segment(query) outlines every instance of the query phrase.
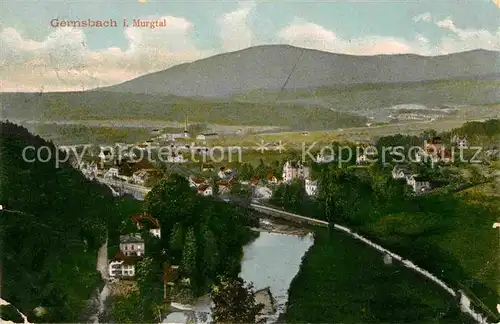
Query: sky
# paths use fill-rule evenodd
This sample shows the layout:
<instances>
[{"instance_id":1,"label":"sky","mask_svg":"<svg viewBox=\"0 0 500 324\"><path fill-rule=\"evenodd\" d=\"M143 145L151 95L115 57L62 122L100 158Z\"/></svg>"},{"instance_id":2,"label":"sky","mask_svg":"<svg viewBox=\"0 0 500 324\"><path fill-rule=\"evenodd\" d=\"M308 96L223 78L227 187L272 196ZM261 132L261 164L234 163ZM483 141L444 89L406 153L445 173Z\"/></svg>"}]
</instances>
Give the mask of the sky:
<instances>
[{"instance_id":1,"label":"sky","mask_svg":"<svg viewBox=\"0 0 500 324\"><path fill-rule=\"evenodd\" d=\"M123 82L148 73L166 69L175 65L200 59L220 53L239 50L252 46L266 44L286 44L337 53L364 55L411 53L423 55L440 55L476 49L500 50L500 0L419 0L311 1L307 0L243 1L208 0L203 1L117 0L110 1L92 0L38 0L34 1L0 0L0 92L23 91L57 91L84 90ZM95 27L79 28L50 26L53 19L64 20L116 20L118 27ZM148 21L162 20L166 22L165 28L132 27L133 18ZM128 22L128 27L123 26L123 18Z\"/></svg>"}]
</instances>

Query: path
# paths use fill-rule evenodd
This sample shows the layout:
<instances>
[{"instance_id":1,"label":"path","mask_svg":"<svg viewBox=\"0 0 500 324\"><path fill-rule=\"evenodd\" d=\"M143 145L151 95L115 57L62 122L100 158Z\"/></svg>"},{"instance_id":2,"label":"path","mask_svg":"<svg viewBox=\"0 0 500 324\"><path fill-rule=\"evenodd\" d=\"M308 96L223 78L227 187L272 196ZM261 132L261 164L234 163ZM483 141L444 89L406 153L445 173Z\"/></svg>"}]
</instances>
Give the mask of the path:
<instances>
[{"instance_id":1,"label":"path","mask_svg":"<svg viewBox=\"0 0 500 324\"><path fill-rule=\"evenodd\" d=\"M346 227L337 224L333 224L333 228L343 232L356 239L361 241L380 252L390 256L394 259L402 263L406 267L411 269L423 275L437 284L455 298L459 298L459 302L461 311L468 314L479 323L483 324L488 324L486 317L483 315L474 311L471 306L471 299L461 290L456 291L451 288L444 282L426 270L419 267L409 260L405 259L399 255L392 252L373 242L358 234ZM330 226L328 222L315 219L295 214L281 210L265 206L258 204L252 203L251 208L272 217L275 217L291 221L302 224L306 223L312 225L326 227Z\"/></svg>"}]
</instances>

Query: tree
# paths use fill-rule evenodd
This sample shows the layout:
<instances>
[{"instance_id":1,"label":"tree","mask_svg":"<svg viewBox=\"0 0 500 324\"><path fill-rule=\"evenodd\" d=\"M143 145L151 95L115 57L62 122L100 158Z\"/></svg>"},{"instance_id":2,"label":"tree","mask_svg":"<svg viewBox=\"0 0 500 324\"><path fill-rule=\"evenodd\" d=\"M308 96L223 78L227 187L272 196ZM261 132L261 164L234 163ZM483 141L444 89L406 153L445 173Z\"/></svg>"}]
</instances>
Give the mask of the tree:
<instances>
[{"instance_id":1,"label":"tree","mask_svg":"<svg viewBox=\"0 0 500 324\"><path fill-rule=\"evenodd\" d=\"M261 304L256 305L253 288L252 284L245 284L244 280L241 277L233 278L224 277L220 279L219 284L213 287L211 293L211 298L214 304L212 308L212 317L215 323L256 323L257 316L265 306Z\"/></svg>"},{"instance_id":2,"label":"tree","mask_svg":"<svg viewBox=\"0 0 500 324\"><path fill-rule=\"evenodd\" d=\"M197 250L195 233L193 228L190 228L187 233L185 239L184 247L182 255L181 270L185 275L189 277L193 277L196 273L196 252Z\"/></svg>"},{"instance_id":3,"label":"tree","mask_svg":"<svg viewBox=\"0 0 500 324\"><path fill-rule=\"evenodd\" d=\"M218 182L217 178L213 177L211 181L212 191L213 196L215 197L219 196L219 186L217 182Z\"/></svg>"}]
</instances>

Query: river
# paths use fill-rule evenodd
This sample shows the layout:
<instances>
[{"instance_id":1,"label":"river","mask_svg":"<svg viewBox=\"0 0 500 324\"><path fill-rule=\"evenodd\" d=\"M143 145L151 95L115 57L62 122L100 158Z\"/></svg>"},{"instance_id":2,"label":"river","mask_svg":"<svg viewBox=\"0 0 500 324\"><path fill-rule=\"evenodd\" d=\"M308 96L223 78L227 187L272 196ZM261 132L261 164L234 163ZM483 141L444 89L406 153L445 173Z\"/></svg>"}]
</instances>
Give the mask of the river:
<instances>
[{"instance_id":1,"label":"river","mask_svg":"<svg viewBox=\"0 0 500 324\"><path fill-rule=\"evenodd\" d=\"M298 272L301 264L303 255L314 243L313 234L301 235L295 233L291 234L261 231L259 237L249 244L244 247L244 255L241 266L242 269L240 275L245 281L253 282L255 291L269 287L272 294L275 299L277 312L274 314L266 317L268 323L276 321L281 313L285 312L285 306L288 299L288 289L292 280ZM177 311L171 313L164 319L162 323L186 323L194 320L198 323L205 323L211 320L209 315L211 303L207 297L199 299L194 306L175 304ZM265 223L270 224L265 219Z\"/></svg>"}]
</instances>

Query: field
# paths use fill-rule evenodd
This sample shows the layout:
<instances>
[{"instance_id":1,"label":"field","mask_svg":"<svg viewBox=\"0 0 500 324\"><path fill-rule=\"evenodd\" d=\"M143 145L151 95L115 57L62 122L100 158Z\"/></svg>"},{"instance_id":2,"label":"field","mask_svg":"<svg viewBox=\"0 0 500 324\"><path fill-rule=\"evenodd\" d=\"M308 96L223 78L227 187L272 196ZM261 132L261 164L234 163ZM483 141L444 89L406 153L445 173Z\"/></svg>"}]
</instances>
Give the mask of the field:
<instances>
[{"instance_id":1,"label":"field","mask_svg":"<svg viewBox=\"0 0 500 324\"><path fill-rule=\"evenodd\" d=\"M337 141L341 142L350 141L372 141L377 138L390 135L399 134L418 135L427 130L434 129L438 131L445 131L454 129L462 126L465 122L475 120L482 120L500 117L500 104L498 105L470 107L461 109L458 115L453 118L434 120L436 121L424 121L404 122L367 127L357 127L337 129L328 131L290 132L285 132L261 134L253 134L245 136L239 136L226 137L214 142L214 145L219 145L234 146L238 145L252 147L261 142L275 144L281 141L286 145L285 147L300 149L304 143L308 147L312 144L322 145Z\"/></svg>"},{"instance_id":2,"label":"field","mask_svg":"<svg viewBox=\"0 0 500 324\"><path fill-rule=\"evenodd\" d=\"M349 113L339 112L318 108L304 109L303 105L285 104L265 104L203 99L183 98L168 96L153 96L124 93L104 92L69 92L65 93L30 94L20 93L0 93L0 105L3 118L33 120L133 120L146 122L171 121L183 122L187 116L190 122L197 123L212 124L256 126L280 126L292 129L324 129L365 125L366 118Z\"/></svg>"},{"instance_id":3,"label":"field","mask_svg":"<svg viewBox=\"0 0 500 324\"><path fill-rule=\"evenodd\" d=\"M446 80L442 81L432 81L409 83L379 84L363 84L333 88L323 88L311 90L302 90L286 91L281 93L264 91L256 91L232 97L236 100L265 103L283 102L328 108L332 108L338 111L356 112L363 115L375 112L385 107L408 103L417 103L429 106L462 105L466 104L477 105L494 104L500 102L500 95L498 91L500 82L496 81L462 80Z\"/></svg>"},{"instance_id":4,"label":"field","mask_svg":"<svg viewBox=\"0 0 500 324\"><path fill-rule=\"evenodd\" d=\"M474 322L460 313L452 297L439 287L422 276L397 264L385 265L381 254L369 248L361 242L355 240L342 233L334 232L330 234L324 229L317 229L315 236L315 243L306 254L300 270L291 285L289 299L284 319L286 323L404 323L470 323Z\"/></svg>"}]
</instances>

